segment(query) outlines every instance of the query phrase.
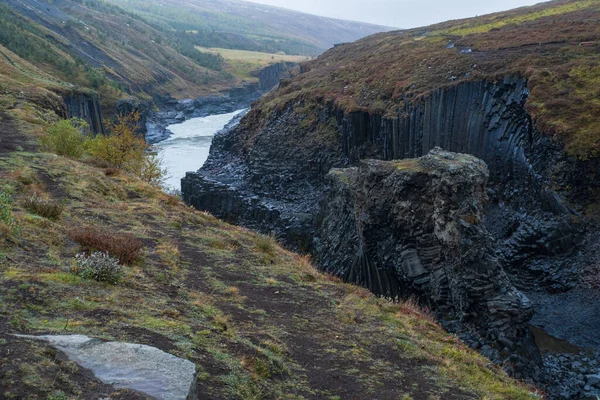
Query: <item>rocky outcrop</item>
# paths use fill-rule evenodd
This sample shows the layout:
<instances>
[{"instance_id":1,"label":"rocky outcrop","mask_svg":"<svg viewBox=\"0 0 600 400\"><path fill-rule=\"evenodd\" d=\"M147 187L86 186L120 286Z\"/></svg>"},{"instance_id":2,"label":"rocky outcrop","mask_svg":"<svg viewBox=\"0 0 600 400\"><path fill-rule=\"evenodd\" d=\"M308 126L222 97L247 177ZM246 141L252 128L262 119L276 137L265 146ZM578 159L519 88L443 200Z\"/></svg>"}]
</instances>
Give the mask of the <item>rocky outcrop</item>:
<instances>
[{"instance_id":1,"label":"rocky outcrop","mask_svg":"<svg viewBox=\"0 0 600 400\"><path fill-rule=\"evenodd\" d=\"M281 62L269 66L259 71L258 75L260 91L267 92L276 86L282 78L288 78L291 74L292 69L297 65L297 63L289 62Z\"/></svg>"},{"instance_id":2,"label":"rocky outcrop","mask_svg":"<svg viewBox=\"0 0 600 400\"><path fill-rule=\"evenodd\" d=\"M104 134L105 130L102 118L101 108L99 100L97 96L92 94L78 93L70 93L63 96L65 107L65 118L79 118L86 121L94 134Z\"/></svg>"},{"instance_id":3,"label":"rocky outcrop","mask_svg":"<svg viewBox=\"0 0 600 400\"><path fill-rule=\"evenodd\" d=\"M252 218L253 213L215 205L215 198L209 206L202 201L189 203L226 219L274 233L283 238L290 236L285 226L298 227L295 214L314 210L326 185L325 176L330 168L355 165L360 159L371 158L389 160L422 156L436 146L452 151L475 155L487 162L490 172L490 202L485 211L489 232L498 240L498 256L508 268L534 270L535 279L561 290L569 287L579 274L580 266L565 269L552 262L537 263L530 260L541 257L570 256L577 248L581 235L580 226L574 223L576 212L561 194L574 187L569 183L579 166L565 155L560 145L538 131L525 108L528 92L526 80L519 76L508 76L498 81L474 81L436 90L422 99L409 101L393 116L385 116L360 111L345 113L331 104L321 104L307 114L301 105L291 105L268 119L258 132L249 132L247 121L215 141L209 160L197 177L189 175L190 184L184 184L184 197L199 199L203 197L199 192L211 191L204 182L200 185L191 184L199 180L216 181L242 189L241 197L258 196L253 202L274 210L282 220L279 224ZM292 248L305 248L306 237L302 235L303 246L288 242ZM308 119L316 120L316 125L305 124ZM301 232L308 232L311 227L303 225ZM305 215L301 221L311 221Z\"/></svg>"},{"instance_id":4,"label":"rocky outcrop","mask_svg":"<svg viewBox=\"0 0 600 400\"><path fill-rule=\"evenodd\" d=\"M483 211L486 198L487 167L481 160L467 155L448 152L435 148L423 158L389 162L372 160L361 161L358 167L332 170L329 174L330 189L323 201L319 217L318 238L314 253L318 265L325 270L350 282L368 287L373 292L387 297L402 298L416 297L438 314L452 330L464 334L468 342L475 337L492 348L492 359L505 358L522 347L528 356L534 347L527 326L533 313L532 304L524 295L513 287L495 255L493 240L483 225ZM521 357L517 369L536 370L539 359L527 360ZM477 332L474 336L468 332L472 329Z\"/></svg>"},{"instance_id":5,"label":"rocky outcrop","mask_svg":"<svg viewBox=\"0 0 600 400\"><path fill-rule=\"evenodd\" d=\"M399 159L422 156L436 146L452 151L475 155L486 162L490 171L490 205L486 211L489 230L499 241L498 255L507 266L521 268L533 257L572 254L580 237L579 227L573 223L573 216L577 214L556 190L572 188L573 179L566 179L560 175L583 169L566 156L558 144L537 130L525 107L529 93L526 80L519 76L508 76L495 82L485 81L467 82L433 91L430 95L418 101L407 101L394 117L384 117L363 112L345 113L334 111L341 133L342 149L351 164L362 158ZM541 270L536 264L536 280L541 273L549 285L566 288L578 272L574 269L570 275L549 265Z\"/></svg>"}]
</instances>

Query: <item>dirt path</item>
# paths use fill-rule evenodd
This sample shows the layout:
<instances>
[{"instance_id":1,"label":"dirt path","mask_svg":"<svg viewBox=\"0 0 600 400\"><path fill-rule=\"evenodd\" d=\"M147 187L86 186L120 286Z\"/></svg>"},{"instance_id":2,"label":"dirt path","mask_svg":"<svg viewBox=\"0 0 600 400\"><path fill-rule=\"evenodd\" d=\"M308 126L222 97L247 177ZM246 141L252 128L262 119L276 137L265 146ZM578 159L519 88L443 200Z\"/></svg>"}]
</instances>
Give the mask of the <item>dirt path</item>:
<instances>
[{"instance_id":1,"label":"dirt path","mask_svg":"<svg viewBox=\"0 0 600 400\"><path fill-rule=\"evenodd\" d=\"M0 112L0 154L4 154L16 151L34 151L36 147L28 141L27 137L19 133L16 122L13 117L3 112Z\"/></svg>"}]
</instances>

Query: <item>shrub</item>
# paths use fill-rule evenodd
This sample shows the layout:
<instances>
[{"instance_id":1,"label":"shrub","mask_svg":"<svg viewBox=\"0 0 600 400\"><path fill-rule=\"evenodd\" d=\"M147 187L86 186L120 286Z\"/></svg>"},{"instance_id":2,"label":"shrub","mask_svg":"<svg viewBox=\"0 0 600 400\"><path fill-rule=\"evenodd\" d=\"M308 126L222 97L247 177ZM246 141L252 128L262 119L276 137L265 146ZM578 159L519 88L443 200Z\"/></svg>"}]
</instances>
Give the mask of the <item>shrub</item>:
<instances>
[{"instance_id":1,"label":"shrub","mask_svg":"<svg viewBox=\"0 0 600 400\"><path fill-rule=\"evenodd\" d=\"M111 257L108 253L102 252L95 252L88 256L84 253L78 254L76 255L72 272L85 279L95 280L99 282L106 282L112 284L116 284L121 280L123 273L118 259Z\"/></svg>"},{"instance_id":2,"label":"shrub","mask_svg":"<svg viewBox=\"0 0 600 400\"><path fill-rule=\"evenodd\" d=\"M4 237L8 237L16 233L17 229L17 223L12 211L12 207L13 201L12 196L4 190L0 190L0 234Z\"/></svg>"},{"instance_id":3,"label":"shrub","mask_svg":"<svg viewBox=\"0 0 600 400\"><path fill-rule=\"evenodd\" d=\"M63 204L50 200L43 199L36 194L38 193L34 193L31 197L24 201L23 200L23 204L24 208L33 213L51 220L55 220L59 219L62 213L64 208Z\"/></svg>"},{"instance_id":4,"label":"shrub","mask_svg":"<svg viewBox=\"0 0 600 400\"><path fill-rule=\"evenodd\" d=\"M46 150L53 152L59 155L75 158L81 158L85 150L86 139L89 132L89 127L86 122L80 119L73 119L69 120L61 120L55 123L49 128L47 134L41 138L42 147Z\"/></svg>"},{"instance_id":5,"label":"shrub","mask_svg":"<svg viewBox=\"0 0 600 400\"><path fill-rule=\"evenodd\" d=\"M81 245L83 250L88 253L95 250L105 252L115 257L123 264L131 264L138 258L140 250L143 248L143 243L132 234L115 233L105 229L91 226L74 228L67 233L69 237Z\"/></svg>"},{"instance_id":6,"label":"shrub","mask_svg":"<svg viewBox=\"0 0 600 400\"><path fill-rule=\"evenodd\" d=\"M105 175L109 177L114 176L118 176L121 172L122 171L118 168L112 167L107 167L105 171Z\"/></svg>"},{"instance_id":7,"label":"shrub","mask_svg":"<svg viewBox=\"0 0 600 400\"><path fill-rule=\"evenodd\" d=\"M167 170L162 167L162 159L157 155L153 153L146 153L142 163L141 162L139 171L133 173L140 178L145 182L150 184L154 186L161 186L167 174Z\"/></svg>"},{"instance_id":8,"label":"shrub","mask_svg":"<svg viewBox=\"0 0 600 400\"><path fill-rule=\"evenodd\" d=\"M114 168L118 168L138 177L146 182L157 186L161 184L167 172L161 168L161 161L159 157L153 154L148 151L149 147L144 138L136 133L138 127L139 113L133 113L122 117L113 125L110 136L104 136L100 135L89 141L87 145L88 151L92 157L105 163Z\"/></svg>"}]
</instances>

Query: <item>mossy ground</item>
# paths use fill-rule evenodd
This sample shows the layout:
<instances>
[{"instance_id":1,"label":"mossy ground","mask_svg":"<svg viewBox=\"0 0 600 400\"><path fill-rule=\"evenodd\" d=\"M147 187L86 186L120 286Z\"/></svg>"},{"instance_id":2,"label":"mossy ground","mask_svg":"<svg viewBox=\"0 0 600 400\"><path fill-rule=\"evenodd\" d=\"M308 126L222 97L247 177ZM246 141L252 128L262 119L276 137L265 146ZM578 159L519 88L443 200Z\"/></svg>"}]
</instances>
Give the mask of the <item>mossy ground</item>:
<instances>
[{"instance_id":1,"label":"mossy ground","mask_svg":"<svg viewBox=\"0 0 600 400\"><path fill-rule=\"evenodd\" d=\"M440 328L427 313L410 303L393 303L373 296L364 290L315 271L308 258L283 250L273 239L223 223L210 215L190 209L178 199L123 173L115 174L85 163L35 151L36 125L4 114L1 127L2 137L26 144L25 133L31 135L29 151L2 150L0 154L0 177L3 189L12 193L19 232L4 237L0 244L0 393L3 398L51 398L61 392L68 398L87 398L86 380L100 384L62 359L44 355L48 348L12 337L11 333L83 334L104 339L145 343L192 361L197 365L200 398L219 399L400 399L447 399L452 398L535 399L534 394ZM70 272L72 260L81 248L67 236L68 229L83 225L96 225L115 232L132 233L145 242L142 257L125 268L125 277L118 286L84 280ZM20 203L34 192L65 204L61 219L52 221L27 212Z\"/></svg>"}]
</instances>

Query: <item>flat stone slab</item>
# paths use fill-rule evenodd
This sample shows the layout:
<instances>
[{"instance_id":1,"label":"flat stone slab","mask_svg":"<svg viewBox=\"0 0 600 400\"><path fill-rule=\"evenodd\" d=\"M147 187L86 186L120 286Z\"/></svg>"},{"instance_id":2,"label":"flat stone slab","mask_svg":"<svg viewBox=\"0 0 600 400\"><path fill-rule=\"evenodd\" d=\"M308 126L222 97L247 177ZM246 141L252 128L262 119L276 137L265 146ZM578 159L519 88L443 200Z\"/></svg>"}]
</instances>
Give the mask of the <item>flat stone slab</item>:
<instances>
[{"instance_id":1,"label":"flat stone slab","mask_svg":"<svg viewBox=\"0 0 600 400\"><path fill-rule=\"evenodd\" d=\"M119 342L105 342L98 339L93 339L83 335L47 335L41 336L15 335L19 337L45 341L54 347L62 351L72 360L84 368L91 370L98 379L117 388L131 389L144 393L161 400L179 400L194 399L195 365L188 360L182 359L154 347L138 344Z\"/></svg>"}]
</instances>

